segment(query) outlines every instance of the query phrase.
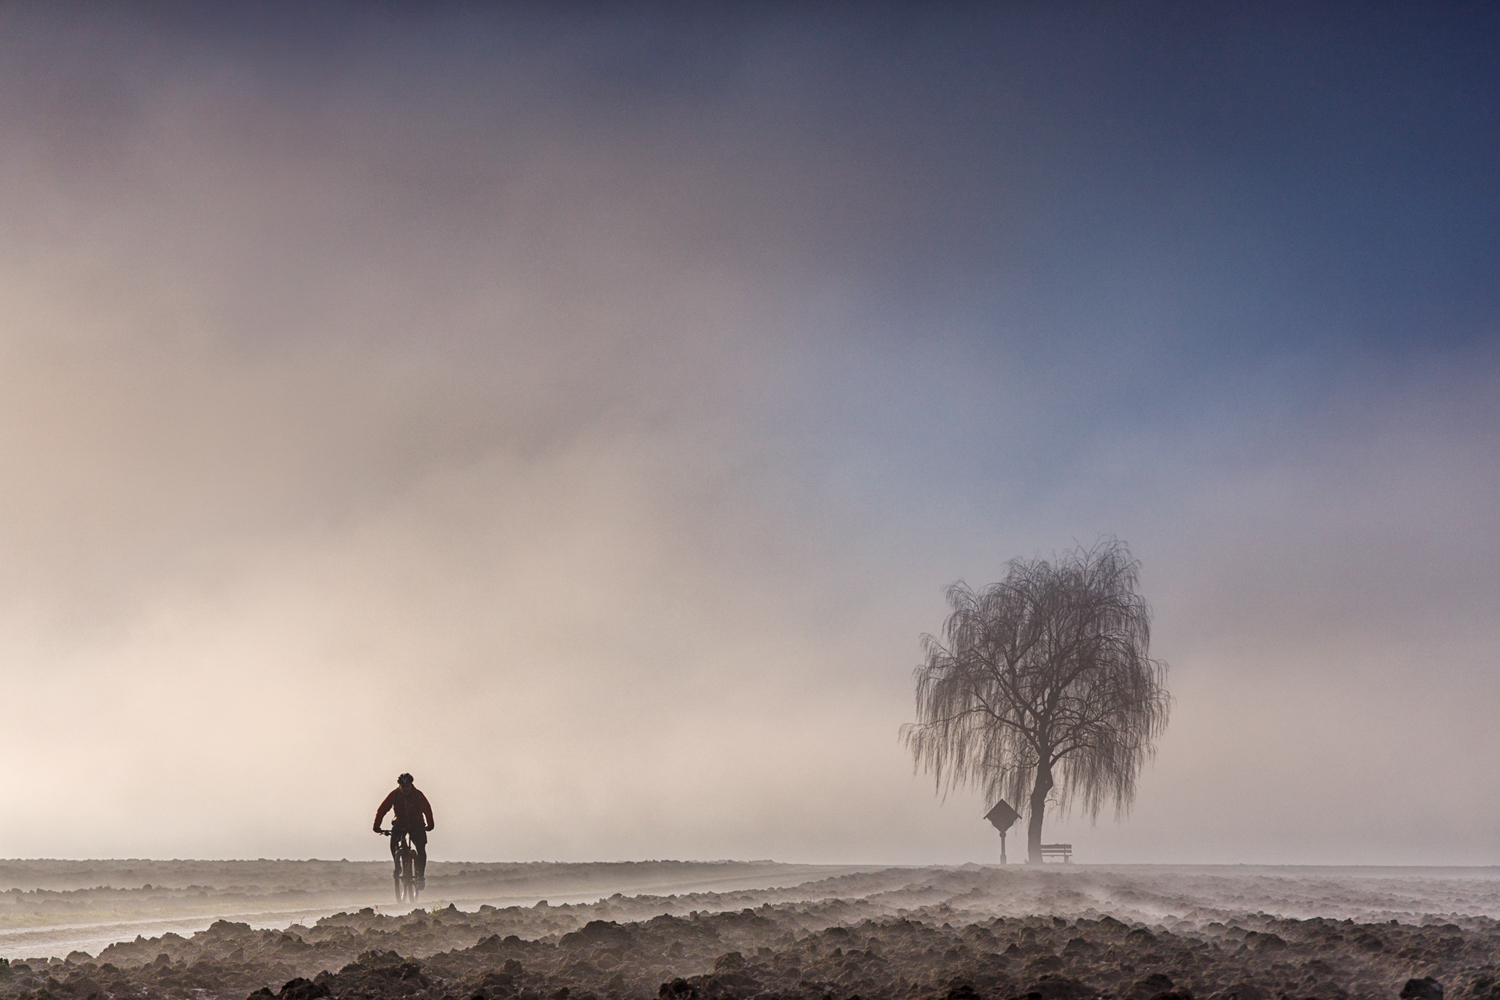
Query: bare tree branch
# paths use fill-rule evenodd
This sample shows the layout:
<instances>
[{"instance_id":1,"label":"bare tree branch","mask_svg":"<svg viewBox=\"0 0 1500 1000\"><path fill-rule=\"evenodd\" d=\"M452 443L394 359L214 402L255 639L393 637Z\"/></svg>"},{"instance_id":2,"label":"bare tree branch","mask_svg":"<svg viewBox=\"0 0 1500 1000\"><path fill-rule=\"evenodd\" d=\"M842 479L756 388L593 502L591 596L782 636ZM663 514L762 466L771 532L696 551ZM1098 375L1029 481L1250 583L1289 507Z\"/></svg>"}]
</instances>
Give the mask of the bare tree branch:
<instances>
[{"instance_id":1,"label":"bare tree branch","mask_svg":"<svg viewBox=\"0 0 1500 1000\"><path fill-rule=\"evenodd\" d=\"M1051 793L1061 810L1079 804L1094 818L1109 801L1123 817L1134 799L1137 777L1168 721L1167 665L1149 657L1150 610L1138 591L1138 565L1123 542L1109 537L1090 548L1069 550L1053 562L1012 560L1004 580L976 593L960 580L945 592L951 609L942 637L921 636L926 661L915 669L917 722L902 727L901 734L918 770L929 770L942 793L968 785L1030 806L1030 860L1039 861L1042 812Z\"/></svg>"}]
</instances>

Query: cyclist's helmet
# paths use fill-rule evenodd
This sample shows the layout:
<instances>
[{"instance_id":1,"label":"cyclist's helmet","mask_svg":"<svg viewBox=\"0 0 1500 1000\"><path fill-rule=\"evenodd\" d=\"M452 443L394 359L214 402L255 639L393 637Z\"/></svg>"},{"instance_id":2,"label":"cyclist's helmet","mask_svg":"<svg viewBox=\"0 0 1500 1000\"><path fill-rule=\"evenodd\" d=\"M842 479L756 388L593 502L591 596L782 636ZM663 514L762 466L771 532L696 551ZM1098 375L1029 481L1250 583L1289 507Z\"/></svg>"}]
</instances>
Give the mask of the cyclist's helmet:
<instances>
[{"instance_id":1,"label":"cyclist's helmet","mask_svg":"<svg viewBox=\"0 0 1500 1000\"><path fill-rule=\"evenodd\" d=\"M398 784L404 785L413 784L414 780L413 776L409 773L403 773L397 778Z\"/></svg>"}]
</instances>

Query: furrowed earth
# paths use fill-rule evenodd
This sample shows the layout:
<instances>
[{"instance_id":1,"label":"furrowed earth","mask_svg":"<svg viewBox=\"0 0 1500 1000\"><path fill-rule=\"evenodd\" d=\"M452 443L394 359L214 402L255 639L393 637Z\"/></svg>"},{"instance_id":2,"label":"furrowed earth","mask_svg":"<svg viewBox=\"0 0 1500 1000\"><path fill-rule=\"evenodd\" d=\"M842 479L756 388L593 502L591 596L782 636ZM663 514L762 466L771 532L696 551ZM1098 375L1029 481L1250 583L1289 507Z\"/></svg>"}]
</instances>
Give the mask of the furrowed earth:
<instances>
[{"instance_id":1,"label":"furrowed earth","mask_svg":"<svg viewBox=\"0 0 1500 1000\"><path fill-rule=\"evenodd\" d=\"M1493 869L1353 869L1106 867L1088 866L838 869L830 875L808 865L650 863L623 865L431 865L429 905L403 914L369 904L274 928L201 915L285 899L286 888L259 884L11 889L0 906L0 940L11 949L0 969L0 1000L110 1000L121 998L314 1000L319 997L442 1000L882 1000L908 997L947 1000L1289 1000L1358 998L1500 1000L1500 871ZM138 935L96 950L22 959L14 949L29 934L63 934L72 912L75 934L101 917L109 928L149 922L141 908L155 894L198 909L201 930ZM619 891L591 902L503 901L547 885L576 895L598 885L720 885L664 894ZM123 862L5 863L0 878L63 883ZM380 866L312 861L335 868L305 878L304 895L345 892ZM263 862L262 883L287 882L290 862ZM133 863L143 872L155 865L254 866L254 862ZM78 866L78 872L40 874L41 864ZM487 893L498 902L470 904Z\"/></svg>"}]
</instances>

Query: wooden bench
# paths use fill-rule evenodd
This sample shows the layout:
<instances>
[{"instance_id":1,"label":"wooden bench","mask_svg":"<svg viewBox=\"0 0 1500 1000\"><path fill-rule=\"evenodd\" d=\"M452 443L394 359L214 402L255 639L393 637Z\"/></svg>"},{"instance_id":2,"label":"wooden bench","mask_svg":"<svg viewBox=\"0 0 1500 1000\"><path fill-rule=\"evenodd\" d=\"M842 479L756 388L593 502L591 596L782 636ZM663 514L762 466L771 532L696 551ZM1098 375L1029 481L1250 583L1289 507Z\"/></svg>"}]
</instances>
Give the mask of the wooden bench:
<instances>
[{"instance_id":1,"label":"wooden bench","mask_svg":"<svg viewBox=\"0 0 1500 1000\"><path fill-rule=\"evenodd\" d=\"M1072 844L1043 844L1039 849L1044 860L1048 857L1062 857L1065 863L1071 863Z\"/></svg>"}]
</instances>

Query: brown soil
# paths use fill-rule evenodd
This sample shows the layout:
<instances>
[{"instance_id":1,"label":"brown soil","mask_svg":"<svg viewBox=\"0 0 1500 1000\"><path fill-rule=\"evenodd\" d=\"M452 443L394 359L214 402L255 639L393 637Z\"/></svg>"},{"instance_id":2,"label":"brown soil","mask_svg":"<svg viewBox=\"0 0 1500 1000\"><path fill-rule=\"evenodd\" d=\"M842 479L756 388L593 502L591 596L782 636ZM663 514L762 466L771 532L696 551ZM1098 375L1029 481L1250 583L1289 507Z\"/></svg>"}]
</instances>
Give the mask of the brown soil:
<instances>
[{"instance_id":1,"label":"brown soil","mask_svg":"<svg viewBox=\"0 0 1500 1000\"><path fill-rule=\"evenodd\" d=\"M448 1000L781 1000L925 1000L1089 1000L1095 996L1123 1000L1341 1000L1349 998L1500 1000L1500 923L1489 917L1428 918L1423 922L1277 918L1260 914L1149 923L1108 916L998 916L957 906L954 896L889 912L875 896L770 902L738 909L681 910L688 897L615 897L590 904L419 911L392 917L367 908L279 931L224 920L189 938L171 934L112 945L98 955L0 964L0 1000L242 1000L247 997Z\"/></svg>"}]
</instances>

